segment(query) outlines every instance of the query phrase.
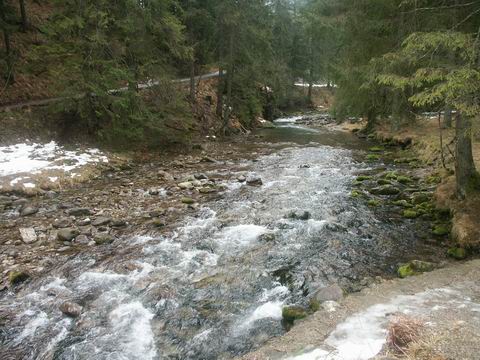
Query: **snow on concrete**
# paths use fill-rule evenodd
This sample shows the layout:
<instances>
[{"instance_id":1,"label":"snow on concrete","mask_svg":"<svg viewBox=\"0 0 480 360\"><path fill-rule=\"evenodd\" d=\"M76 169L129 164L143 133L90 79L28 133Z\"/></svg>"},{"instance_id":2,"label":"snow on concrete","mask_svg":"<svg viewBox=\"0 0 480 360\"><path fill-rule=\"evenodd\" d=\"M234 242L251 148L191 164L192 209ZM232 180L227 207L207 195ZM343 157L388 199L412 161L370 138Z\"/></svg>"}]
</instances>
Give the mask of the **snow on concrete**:
<instances>
[{"instance_id":1,"label":"snow on concrete","mask_svg":"<svg viewBox=\"0 0 480 360\"><path fill-rule=\"evenodd\" d=\"M287 360L366 360L375 357L382 349L386 342L387 336L387 329L390 314L401 313L425 319L431 318L435 319L435 313L440 307L444 312L460 307L468 309L473 314L480 310L480 304L473 302L471 298L465 296L457 290L446 288L439 288L411 295L398 296L386 303L373 305L364 311L354 314L338 325L326 340L322 346L299 355L287 358ZM434 325L434 321L425 324Z\"/></svg>"}]
</instances>

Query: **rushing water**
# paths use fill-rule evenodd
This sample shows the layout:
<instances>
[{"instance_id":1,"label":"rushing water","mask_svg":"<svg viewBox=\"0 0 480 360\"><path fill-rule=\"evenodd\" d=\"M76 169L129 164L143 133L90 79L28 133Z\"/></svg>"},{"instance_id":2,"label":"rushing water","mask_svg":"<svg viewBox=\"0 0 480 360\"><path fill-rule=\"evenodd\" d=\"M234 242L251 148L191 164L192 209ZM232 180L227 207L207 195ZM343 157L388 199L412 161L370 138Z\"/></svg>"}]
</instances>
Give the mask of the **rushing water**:
<instances>
[{"instance_id":1,"label":"rushing water","mask_svg":"<svg viewBox=\"0 0 480 360\"><path fill-rule=\"evenodd\" d=\"M263 187L253 187L239 183L234 173L221 199L203 206L195 217L186 217L169 236L135 236L115 241L109 255L87 254L74 257L51 273L48 278L36 279L16 293L10 292L0 299L0 314L10 314L0 333L0 359L226 359L247 352L271 337L285 332L282 322L282 306L289 304L307 304L306 295L335 281L347 289L367 275L381 274L416 242L409 224L382 223L370 209L360 202L349 199L350 185L356 172L367 168L366 164L354 160L355 149L346 149L346 142L354 139L340 134L299 127L286 123L283 128L262 132L265 141L291 142L272 154L232 166L244 174L256 174L263 179ZM66 300L83 305L82 315L77 319L66 318L58 308ZM292 211L300 215L307 211L312 215L307 221L289 217Z\"/></svg>"}]
</instances>

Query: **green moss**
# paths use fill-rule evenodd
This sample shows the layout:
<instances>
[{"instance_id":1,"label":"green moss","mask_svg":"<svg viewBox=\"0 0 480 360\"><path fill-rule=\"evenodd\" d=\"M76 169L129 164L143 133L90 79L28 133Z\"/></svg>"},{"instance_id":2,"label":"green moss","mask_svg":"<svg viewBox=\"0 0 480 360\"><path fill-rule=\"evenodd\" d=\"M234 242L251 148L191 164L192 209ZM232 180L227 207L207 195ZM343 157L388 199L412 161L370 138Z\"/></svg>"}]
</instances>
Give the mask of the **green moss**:
<instances>
[{"instance_id":1,"label":"green moss","mask_svg":"<svg viewBox=\"0 0 480 360\"><path fill-rule=\"evenodd\" d=\"M404 209L402 216L408 219L414 219L418 217L419 215L416 210L407 209L405 211Z\"/></svg>"},{"instance_id":2,"label":"green moss","mask_svg":"<svg viewBox=\"0 0 480 360\"><path fill-rule=\"evenodd\" d=\"M380 152L384 151L384 147L380 146L372 146L374 147L370 147L369 150L371 152Z\"/></svg>"},{"instance_id":3,"label":"green moss","mask_svg":"<svg viewBox=\"0 0 480 360\"><path fill-rule=\"evenodd\" d=\"M376 182L380 185L392 185L392 182L390 180L384 179L380 179Z\"/></svg>"},{"instance_id":4,"label":"green moss","mask_svg":"<svg viewBox=\"0 0 480 360\"><path fill-rule=\"evenodd\" d=\"M297 306L291 306L287 307L282 308L282 316L285 321L289 323L293 323L296 320L302 319L306 317L307 315L307 311L301 307Z\"/></svg>"},{"instance_id":5,"label":"green moss","mask_svg":"<svg viewBox=\"0 0 480 360\"><path fill-rule=\"evenodd\" d=\"M401 266L400 266L397 271L399 277L401 278L405 278L411 276L416 275L416 274L411 265L412 264L406 264Z\"/></svg>"},{"instance_id":6,"label":"green moss","mask_svg":"<svg viewBox=\"0 0 480 360\"><path fill-rule=\"evenodd\" d=\"M352 190L351 195L352 198L357 198L363 196L363 193L360 191L356 190Z\"/></svg>"},{"instance_id":7,"label":"green moss","mask_svg":"<svg viewBox=\"0 0 480 360\"><path fill-rule=\"evenodd\" d=\"M457 247L453 247L448 250L447 253L448 256L458 260L462 260L466 258L467 256L467 251L463 248Z\"/></svg>"},{"instance_id":8,"label":"green moss","mask_svg":"<svg viewBox=\"0 0 480 360\"><path fill-rule=\"evenodd\" d=\"M406 176L398 176L396 180L400 183L402 184L406 184L411 182L413 180L410 177Z\"/></svg>"},{"instance_id":9,"label":"green moss","mask_svg":"<svg viewBox=\"0 0 480 360\"><path fill-rule=\"evenodd\" d=\"M312 312L317 312L320 308L320 302L317 300L313 298L309 300L309 310Z\"/></svg>"},{"instance_id":10,"label":"green moss","mask_svg":"<svg viewBox=\"0 0 480 360\"><path fill-rule=\"evenodd\" d=\"M439 184L441 181L441 177L438 175L430 175L432 176L428 176L425 181L426 181L427 184Z\"/></svg>"},{"instance_id":11,"label":"green moss","mask_svg":"<svg viewBox=\"0 0 480 360\"><path fill-rule=\"evenodd\" d=\"M367 204L368 204L368 206L372 207L376 207L380 205L380 201L374 199L370 199L372 200L369 200Z\"/></svg>"},{"instance_id":12,"label":"green moss","mask_svg":"<svg viewBox=\"0 0 480 360\"><path fill-rule=\"evenodd\" d=\"M16 285L27 280L30 277L28 273L21 271L14 271L16 270L9 272L8 277L9 283L12 285Z\"/></svg>"},{"instance_id":13,"label":"green moss","mask_svg":"<svg viewBox=\"0 0 480 360\"><path fill-rule=\"evenodd\" d=\"M366 156L366 160L371 161L376 161L380 160L380 156L377 154L369 154Z\"/></svg>"},{"instance_id":14,"label":"green moss","mask_svg":"<svg viewBox=\"0 0 480 360\"><path fill-rule=\"evenodd\" d=\"M414 207L406 200L397 200L392 202L393 205L402 207L407 208L409 208Z\"/></svg>"},{"instance_id":15,"label":"green moss","mask_svg":"<svg viewBox=\"0 0 480 360\"><path fill-rule=\"evenodd\" d=\"M182 203L190 205L195 203L194 199L193 199L189 197L184 197L181 199Z\"/></svg>"},{"instance_id":16,"label":"green moss","mask_svg":"<svg viewBox=\"0 0 480 360\"><path fill-rule=\"evenodd\" d=\"M435 225L432 230L433 235L438 236L445 236L449 234L450 232L450 231L449 227L445 224L437 224L439 225Z\"/></svg>"},{"instance_id":17,"label":"green moss","mask_svg":"<svg viewBox=\"0 0 480 360\"><path fill-rule=\"evenodd\" d=\"M397 174L395 171L391 171L391 172L386 173L384 176L385 179L392 180L396 180L398 175Z\"/></svg>"},{"instance_id":18,"label":"green moss","mask_svg":"<svg viewBox=\"0 0 480 360\"><path fill-rule=\"evenodd\" d=\"M356 178L356 181L360 182L367 181L372 179L372 176L362 175L361 175Z\"/></svg>"}]
</instances>

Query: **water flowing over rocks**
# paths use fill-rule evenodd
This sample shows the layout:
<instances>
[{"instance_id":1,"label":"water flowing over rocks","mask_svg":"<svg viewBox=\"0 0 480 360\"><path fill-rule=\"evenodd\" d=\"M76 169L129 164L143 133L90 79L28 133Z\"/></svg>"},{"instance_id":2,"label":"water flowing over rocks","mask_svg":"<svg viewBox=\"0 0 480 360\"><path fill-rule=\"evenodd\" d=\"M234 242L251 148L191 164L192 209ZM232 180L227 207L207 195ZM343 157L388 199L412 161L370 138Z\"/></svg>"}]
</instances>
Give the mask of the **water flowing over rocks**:
<instances>
[{"instance_id":1,"label":"water flowing over rocks","mask_svg":"<svg viewBox=\"0 0 480 360\"><path fill-rule=\"evenodd\" d=\"M59 191L55 197L44 196L31 202L39 212L19 219L12 197L4 198L5 212L14 225L34 229L39 239L17 257L2 255L2 266L12 271L20 260L28 265L29 276L4 289L0 295L0 317L4 320L0 357L82 359L201 359L232 358L256 348L270 338L286 333L285 315L299 319L309 312L310 300L314 298L330 310L345 292L356 291L368 285L376 275L395 274L397 263L419 248L417 233L426 230L425 226L373 210L368 206L351 198L352 183L356 175L372 167L358 158L365 144L349 135L299 126L292 128L287 120L284 126L262 130L261 137L252 137L247 144L237 144L239 150L246 146L251 158L231 155L242 154L242 150L175 159L167 164L149 163L109 171L102 177L78 189ZM2 247L15 248L15 244L4 238ZM293 314L284 308L298 310Z\"/></svg>"}]
</instances>

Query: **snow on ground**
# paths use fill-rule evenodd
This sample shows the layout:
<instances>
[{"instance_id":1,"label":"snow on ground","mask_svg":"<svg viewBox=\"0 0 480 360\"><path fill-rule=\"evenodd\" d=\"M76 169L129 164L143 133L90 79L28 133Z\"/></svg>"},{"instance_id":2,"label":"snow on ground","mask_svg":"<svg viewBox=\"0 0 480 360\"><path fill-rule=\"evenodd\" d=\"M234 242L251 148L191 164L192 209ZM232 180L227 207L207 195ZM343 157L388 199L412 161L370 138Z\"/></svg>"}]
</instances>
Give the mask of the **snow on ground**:
<instances>
[{"instance_id":1,"label":"snow on ground","mask_svg":"<svg viewBox=\"0 0 480 360\"><path fill-rule=\"evenodd\" d=\"M104 163L108 163L108 158L99 149L84 149L76 151L70 151L59 145L54 141L43 144L28 142L18 144L0 147L0 181L5 185L14 188L20 188L31 189L37 187L35 179L44 172L52 173L56 176L49 176L45 179L52 183L56 183L59 179L58 175L63 176L68 175L71 179L80 175L74 171L86 165Z\"/></svg>"}]
</instances>

